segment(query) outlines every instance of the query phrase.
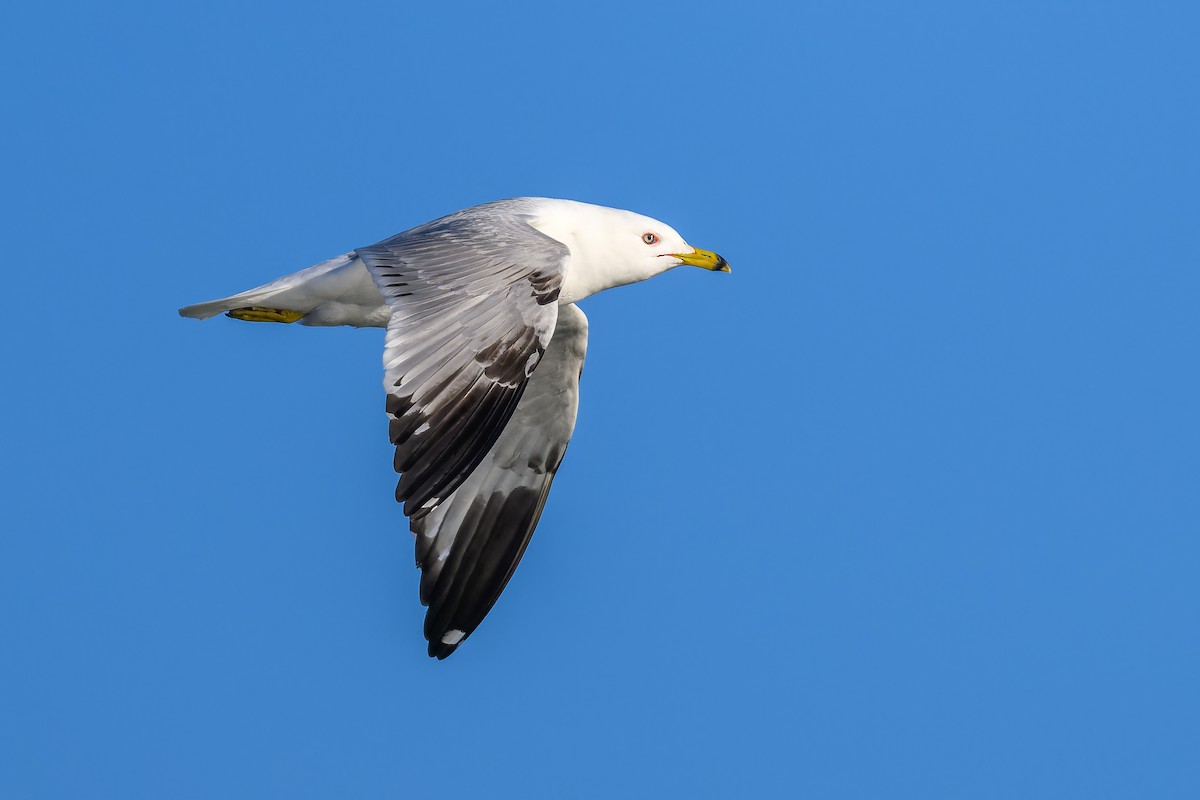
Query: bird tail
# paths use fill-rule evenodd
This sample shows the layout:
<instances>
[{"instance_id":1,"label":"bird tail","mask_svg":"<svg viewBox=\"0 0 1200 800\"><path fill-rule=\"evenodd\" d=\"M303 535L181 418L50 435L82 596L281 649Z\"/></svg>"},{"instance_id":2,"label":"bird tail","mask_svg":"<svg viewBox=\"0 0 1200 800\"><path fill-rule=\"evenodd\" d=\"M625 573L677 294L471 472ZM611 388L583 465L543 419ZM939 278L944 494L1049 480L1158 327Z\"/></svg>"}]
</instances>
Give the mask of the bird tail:
<instances>
[{"instance_id":1,"label":"bird tail","mask_svg":"<svg viewBox=\"0 0 1200 800\"><path fill-rule=\"evenodd\" d=\"M253 289L224 298L187 306L178 310L181 316L204 320L226 311L235 318L258 321L293 322L303 317L328 298L318 290L324 278L333 278L332 274L351 266L357 259L356 253L351 252L320 263Z\"/></svg>"}]
</instances>

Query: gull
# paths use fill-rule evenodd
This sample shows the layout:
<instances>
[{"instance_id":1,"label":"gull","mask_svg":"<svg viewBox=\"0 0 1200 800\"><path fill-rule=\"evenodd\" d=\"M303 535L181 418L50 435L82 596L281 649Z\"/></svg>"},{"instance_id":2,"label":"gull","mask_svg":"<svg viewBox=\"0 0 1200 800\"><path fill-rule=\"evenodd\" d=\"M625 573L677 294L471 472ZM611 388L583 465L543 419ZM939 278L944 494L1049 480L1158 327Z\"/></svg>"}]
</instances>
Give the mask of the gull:
<instances>
[{"instance_id":1,"label":"gull","mask_svg":"<svg viewBox=\"0 0 1200 800\"><path fill-rule=\"evenodd\" d=\"M230 297L181 308L180 315L204 320L220 313L247 321L386 328L383 364L390 439L395 446L396 494L415 537L421 603L428 607L424 627L429 656L444 660L478 627L506 586L530 541L573 432L588 334L587 318L575 303L599 291L648 279L682 264L729 273L725 258L690 245L666 223L628 211L561 199L519 198L488 203L456 212Z\"/></svg>"}]
</instances>

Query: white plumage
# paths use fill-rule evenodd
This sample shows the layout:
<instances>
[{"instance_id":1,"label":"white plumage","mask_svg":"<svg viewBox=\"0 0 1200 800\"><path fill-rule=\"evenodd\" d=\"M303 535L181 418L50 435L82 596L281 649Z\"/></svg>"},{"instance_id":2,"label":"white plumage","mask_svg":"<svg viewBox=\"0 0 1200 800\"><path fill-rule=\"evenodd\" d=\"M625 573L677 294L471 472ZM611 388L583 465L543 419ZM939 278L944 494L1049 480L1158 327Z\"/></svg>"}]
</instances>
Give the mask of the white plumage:
<instances>
[{"instance_id":1,"label":"white plumage","mask_svg":"<svg viewBox=\"0 0 1200 800\"><path fill-rule=\"evenodd\" d=\"M683 263L728 272L727 263L716 254L691 247L668 225L632 212L564 200L522 197L465 209L234 296L180 309L181 315L205 319L222 312L239 319L387 328L384 363L391 440L396 446L397 493L416 539L417 564L422 568L421 601L429 606L425 627L431 657L446 658L475 630L507 584L533 532L574 427L587 334L587 319L573 303L604 289L644 280Z\"/></svg>"}]
</instances>

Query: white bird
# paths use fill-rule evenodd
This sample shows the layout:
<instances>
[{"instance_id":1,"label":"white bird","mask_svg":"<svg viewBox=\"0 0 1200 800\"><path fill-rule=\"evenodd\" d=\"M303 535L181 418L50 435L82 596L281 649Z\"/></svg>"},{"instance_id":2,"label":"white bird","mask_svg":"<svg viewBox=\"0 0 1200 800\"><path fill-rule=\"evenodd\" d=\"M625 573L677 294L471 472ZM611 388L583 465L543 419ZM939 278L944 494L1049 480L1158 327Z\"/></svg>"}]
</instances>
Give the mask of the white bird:
<instances>
[{"instance_id":1,"label":"white bird","mask_svg":"<svg viewBox=\"0 0 1200 800\"><path fill-rule=\"evenodd\" d=\"M638 282L684 264L728 273L725 258L688 245L670 225L632 212L560 199L522 198L498 201L457 212L234 296L179 309L182 316L205 319L222 312L235 319L323 326L341 325L387 327L384 356L386 404L399 479L396 493L415 537L421 602L428 606L424 629L430 657L446 658L476 629L508 583L533 533L574 428L588 324L575 302L608 288Z\"/></svg>"}]
</instances>

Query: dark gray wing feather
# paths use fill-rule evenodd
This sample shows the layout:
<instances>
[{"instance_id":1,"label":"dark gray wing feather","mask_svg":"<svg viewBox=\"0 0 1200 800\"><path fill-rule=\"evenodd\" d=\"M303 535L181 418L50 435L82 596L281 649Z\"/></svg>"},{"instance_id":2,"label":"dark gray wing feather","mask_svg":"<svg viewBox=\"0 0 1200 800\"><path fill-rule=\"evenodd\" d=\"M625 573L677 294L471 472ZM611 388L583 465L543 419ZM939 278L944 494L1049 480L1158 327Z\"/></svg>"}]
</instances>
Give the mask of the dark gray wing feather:
<instances>
[{"instance_id":1,"label":"dark gray wing feather","mask_svg":"<svg viewBox=\"0 0 1200 800\"><path fill-rule=\"evenodd\" d=\"M391 440L396 445L395 470L401 474L395 494L410 519L426 514L459 486L491 448L512 415L554 332L567 247L528 225L531 209L527 201L513 200L484 205L452 214L357 251L392 311L383 355Z\"/></svg>"},{"instance_id":2,"label":"dark gray wing feather","mask_svg":"<svg viewBox=\"0 0 1200 800\"><path fill-rule=\"evenodd\" d=\"M557 328L541 363L535 372L504 431L472 473L450 496L427 514L409 520L416 539L416 558L422 573L420 596L428 608L424 627L431 657L446 658L481 623L510 579L534 531L573 430L578 403L578 384L586 349L587 320L574 304L560 307Z\"/></svg>"}]
</instances>

